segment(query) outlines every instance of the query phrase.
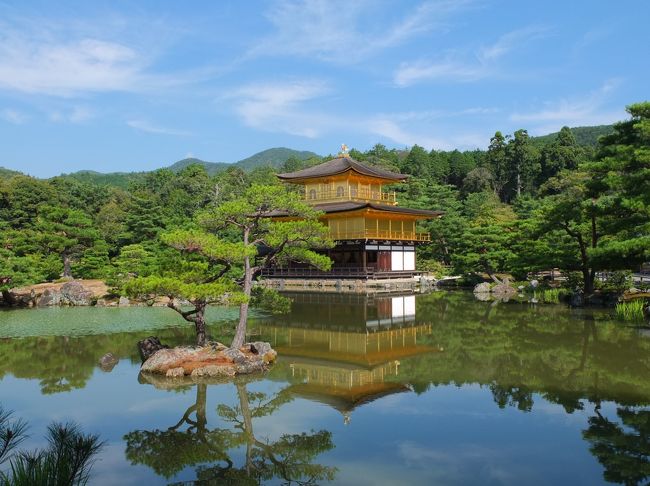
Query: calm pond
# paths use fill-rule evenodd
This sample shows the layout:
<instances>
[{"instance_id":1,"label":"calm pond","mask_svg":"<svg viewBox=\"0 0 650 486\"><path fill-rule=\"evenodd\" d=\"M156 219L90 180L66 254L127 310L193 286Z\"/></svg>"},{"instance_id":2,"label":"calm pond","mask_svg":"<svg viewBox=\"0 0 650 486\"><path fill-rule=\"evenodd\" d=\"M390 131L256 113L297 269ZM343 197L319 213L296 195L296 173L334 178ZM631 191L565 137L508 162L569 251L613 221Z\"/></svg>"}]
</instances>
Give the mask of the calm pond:
<instances>
[{"instance_id":1,"label":"calm pond","mask_svg":"<svg viewBox=\"0 0 650 486\"><path fill-rule=\"evenodd\" d=\"M598 484L609 482L646 485L650 479L650 338L645 331L612 321L607 310L571 310L561 305L476 302L470 293L439 292L426 295L387 298L343 295L296 294L291 314L282 316L255 315L250 324L254 340L269 340L279 353L279 360L268 374L227 383L190 383L171 388L165 380L140 377L136 341L153 333L169 344L192 342L192 329L167 308L76 308L0 311L0 405L29 422L29 437L24 448L42 447L47 425L54 421L77 421L86 432L98 433L106 443L93 468L90 485L193 484L324 484L372 485L391 484ZM237 312L231 309L210 309L211 334L225 338ZM120 358L113 370L101 370L98 359L109 352Z\"/></svg>"}]
</instances>

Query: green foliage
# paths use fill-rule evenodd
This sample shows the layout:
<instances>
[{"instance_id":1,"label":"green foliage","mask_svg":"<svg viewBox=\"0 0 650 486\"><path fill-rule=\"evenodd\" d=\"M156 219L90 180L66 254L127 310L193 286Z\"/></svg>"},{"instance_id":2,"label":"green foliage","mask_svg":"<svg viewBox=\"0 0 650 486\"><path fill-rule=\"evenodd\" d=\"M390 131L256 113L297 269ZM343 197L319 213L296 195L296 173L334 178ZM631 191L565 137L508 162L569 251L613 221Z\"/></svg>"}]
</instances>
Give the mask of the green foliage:
<instances>
[{"instance_id":1,"label":"green foliage","mask_svg":"<svg viewBox=\"0 0 650 486\"><path fill-rule=\"evenodd\" d=\"M13 452L18 446L22 442L26 439L25 433L28 425L22 420L13 418L13 412L5 410L0 404L0 464L4 463L11 457ZM0 474L0 480L2 480L1 472Z\"/></svg>"},{"instance_id":2,"label":"green foliage","mask_svg":"<svg viewBox=\"0 0 650 486\"><path fill-rule=\"evenodd\" d=\"M620 270L607 273L605 282L600 283L599 287L601 290L622 293L632 287L632 271Z\"/></svg>"},{"instance_id":3,"label":"green foliage","mask_svg":"<svg viewBox=\"0 0 650 486\"><path fill-rule=\"evenodd\" d=\"M644 309L645 303L644 299L636 299L618 303L615 308L615 314L618 319L626 321L635 321L640 322L644 321Z\"/></svg>"},{"instance_id":4,"label":"green foliage","mask_svg":"<svg viewBox=\"0 0 650 486\"><path fill-rule=\"evenodd\" d=\"M13 452L25 437L26 423L19 420L11 420L11 414L3 411L0 406L0 444L0 463L9 460L9 469L5 472L0 471L0 486L66 485L75 486L87 484L94 459L103 446L97 435L83 434L78 426L72 423L62 424L55 423L49 426L47 437L48 447L34 451L21 451L18 455Z\"/></svg>"},{"instance_id":5,"label":"green foliage","mask_svg":"<svg viewBox=\"0 0 650 486\"><path fill-rule=\"evenodd\" d=\"M213 282L201 282L203 275L198 272L187 272L181 275L173 277L150 276L131 279L125 284L124 289L129 296L146 301L150 301L159 296L165 296L171 299L182 299L193 303L199 301L206 304L216 303L236 305L246 298L238 292L232 281L225 279Z\"/></svg>"},{"instance_id":6,"label":"green foliage","mask_svg":"<svg viewBox=\"0 0 650 486\"><path fill-rule=\"evenodd\" d=\"M273 289L258 286L252 290L251 303L254 307L266 310L274 314L286 314L290 312L291 308L291 299L283 296Z\"/></svg>"},{"instance_id":7,"label":"green foliage","mask_svg":"<svg viewBox=\"0 0 650 486\"><path fill-rule=\"evenodd\" d=\"M560 302L561 289L557 288L547 288L545 289L541 289L538 293L538 297L541 302L546 303L551 303L556 304Z\"/></svg>"},{"instance_id":8,"label":"green foliage","mask_svg":"<svg viewBox=\"0 0 650 486\"><path fill-rule=\"evenodd\" d=\"M597 147L600 137L608 135L614 131L614 127L611 125L598 125L600 126L576 127L569 129L577 144L586 147ZM531 139L536 146L543 146L555 142L559 137L565 127L561 131L541 136L533 137Z\"/></svg>"},{"instance_id":9,"label":"green foliage","mask_svg":"<svg viewBox=\"0 0 650 486\"><path fill-rule=\"evenodd\" d=\"M611 269L626 268L639 265L643 262L650 260L650 101L631 105L626 108L632 119L615 124L613 134L602 138L594 162L587 164L586 168L591 176L589 186L600 213L607 216L603 224L604 234L598 247L593 250L593 257L596 262Z\"/></svg>"},{"instance_id":10,"label":"green foliage","mask_svg":"<svg viewBox=\"0 0 650 486\"><path fill-rule=\"evenodd\" d=\"M419 259L418 266L421 271L432 273L434 277L439 278L449 275L450 269L439 261L432 259L425 260Z\"/></svg>"},{"instance_id":11,"label":"green foliage","mask_svg":"<svg viewBox=\"0 0 650 486\"><path fill-rule=\"evenodd\" d=\"M316 154L279 148L257 154L234 164L212 163L190 158L164 169L136 174L101 174L88 171L42 180L14 173L0 173L0 290L59 278L63 274L86 278L104 278L117 289L133 278L182 274L181 280L197 283L201 274L241 280L245 261L234 256L248 257L254 271L266 265L299 261L327 269L328 260L310 249L329 245L312 209L301 206L296 188L284 189L275 176L275 171L295 171L324 161ZM566 128L548 137L529 137L525 129L506 134L496 131L486 151L430 150L415 145L409 150L390 149L380 143L365 151L351 149L351 155L364 163L412 175L408 184L394 184L401 206L445 211L443 218L418 223L418 230L431 233L431 244L418 246L418 260L429 269L447 265L466 274L500 271L523 277L528 273L555 267L568 272L580 272L585 291L593 290L596 271L629 270L650 259L650 195L649 103L628 106L631 118L614 126ZM309 220L301 224L292 219L272 222L264 216L276 210L286 211ZM225 246L243 241L242 222L251 223L250 215L258 214L255 232L243 246ZM196 232L212 234L220 244L210 249L211 243ZM203 253L190 248L199 241ZM595 137L605 135L596 148ZM267 251L281 245L282 251Z\"/></svg>"}]
</instances>

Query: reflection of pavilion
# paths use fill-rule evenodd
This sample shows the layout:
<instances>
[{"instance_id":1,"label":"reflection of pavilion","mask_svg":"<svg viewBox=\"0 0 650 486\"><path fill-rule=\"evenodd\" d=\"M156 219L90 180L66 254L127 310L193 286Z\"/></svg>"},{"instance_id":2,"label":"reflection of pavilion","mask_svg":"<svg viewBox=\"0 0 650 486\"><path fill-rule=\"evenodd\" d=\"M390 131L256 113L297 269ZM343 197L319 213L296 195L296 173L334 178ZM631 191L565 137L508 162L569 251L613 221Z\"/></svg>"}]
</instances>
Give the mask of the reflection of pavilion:
<instances>
[{"instance_id":1,"label":"reflection of pavilion","mask_svg":"<svg viewBox=\"0 0 650 486\"><path fill-rule=\"evenodd\" d=\"M264 338L269 340L280 356L290 362L291 376L294 383L290 388L292 393L333 406L343 414L347 424L350 412L358 406L390 394L406 391L410 388L397 379L401 359L435 350L420 343L423 336L431 334L431 324L415 324L415 296L383 297L362 296L351 294L328 295L316 294L296 294L290 296L294 301L290 321L267 323L263 329Z\"/></svg>"}]
</instances>

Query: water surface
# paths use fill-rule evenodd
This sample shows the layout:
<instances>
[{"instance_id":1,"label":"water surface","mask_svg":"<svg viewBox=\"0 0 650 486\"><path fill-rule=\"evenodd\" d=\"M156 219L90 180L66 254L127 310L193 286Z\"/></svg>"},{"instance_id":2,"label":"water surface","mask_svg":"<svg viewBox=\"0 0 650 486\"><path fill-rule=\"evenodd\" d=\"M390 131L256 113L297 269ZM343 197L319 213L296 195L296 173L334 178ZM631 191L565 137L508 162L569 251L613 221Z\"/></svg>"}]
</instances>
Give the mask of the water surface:
<instances>
[{"instance_id":1,"label":"water surface","mask_svg":"<svg viewBox=\"0 0 650 486\"><path fill-rule=\"evenodd\" d=\"M469 293L442 293L384 298L297 293L290 315L274 317L257 314L250 324L254 339L268 339L280 353L279 361L268 374L224 383L185 383L171 388L165 380L140 376L136 341L153 333L169 344L192 342L192 329L171 310L163 308L40 309L0 312L0 403L30 423L30 437L24 447L41 446L46 426L54 420L79 422L85 431L97 433L107 442L94 466L91 484L165 484L201 481L205 484L235 483L306 484L598 484L609 482L645 485L650 478L650 341L641 330L611 321L608 311L571 310L559 305L495 304L474 301ZM211 333L226 341L236 314L233 309L210 309ZM121 359L110 372L99 368L99 358L109 351Z\"/></svg>"}]
</instances>

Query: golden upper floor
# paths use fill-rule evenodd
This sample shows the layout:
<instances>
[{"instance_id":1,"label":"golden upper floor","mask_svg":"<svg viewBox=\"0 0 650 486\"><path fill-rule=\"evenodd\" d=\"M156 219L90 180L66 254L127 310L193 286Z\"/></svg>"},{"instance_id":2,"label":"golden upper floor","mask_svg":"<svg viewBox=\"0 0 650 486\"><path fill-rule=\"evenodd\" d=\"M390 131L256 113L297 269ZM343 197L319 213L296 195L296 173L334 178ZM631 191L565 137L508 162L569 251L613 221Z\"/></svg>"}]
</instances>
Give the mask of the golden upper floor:
<instances>
[{"instance_id":1,"label":"golden upper floor","mask_svg":"<svg viewBox=\"0 0 650 486\"><path fill-rule=\"evenodd\" d=\"M312 204L321 204L331 202L351 201L374 202L389 205L397 205L395 191L384 191L382 186L404 181L407 176L379 168L363 165L346 155L341 156L319 165L291 173L279 174L279 178L284 181L302 185L302 192L304 200Z\"/></svg>"}]
</instances>

